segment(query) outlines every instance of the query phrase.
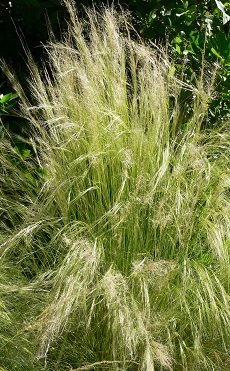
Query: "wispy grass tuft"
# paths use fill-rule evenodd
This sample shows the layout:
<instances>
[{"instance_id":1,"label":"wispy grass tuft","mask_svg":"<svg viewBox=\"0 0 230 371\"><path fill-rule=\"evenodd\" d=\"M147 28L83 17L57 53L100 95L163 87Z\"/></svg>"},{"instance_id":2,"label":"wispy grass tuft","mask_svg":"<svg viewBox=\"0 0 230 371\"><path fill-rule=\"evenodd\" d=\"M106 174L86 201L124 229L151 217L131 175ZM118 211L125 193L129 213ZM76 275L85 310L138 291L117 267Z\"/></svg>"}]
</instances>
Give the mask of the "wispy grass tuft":
<instances>
[{"instance_id":1,"label":"wispy grass tuft","mask_svg":"<svg viewBox=\"0 0 230 371\"><path fill-rule=\"evenodd\" d=\"M71 22L62 42L51 41L46 47L50 65L40 72L30 56L29 60L31 104L11 73L6 71L21 98L21 113L30 123L28 140L33 149L33 155L25 160L15 153L11 140L3 138L0 145L1 174L0 187L1 216L0 229L1 265L13 267L14 274L8 276L7 288L2 291L6 297L6 305L1 307L0 327L15 323L16 330L11 342L12 349L23 349L20 360L12 358L10 365L3 359L5 370L21 369L36 370L96 370L155 371L171 370L180 371L225 371L229 370L230 328L229 282L230 276L229 149L230 139L228 123L216 129L205 129L205 120L214 87L212 75L209 81L203 70L195 86L190 85L174 74L173 63L161 49L131 40L128 16L124 13L117 14L114 9L105 9L102 15L93 10L86 10L87 22L80 22L70 1L65 0L71 16ZM188 90L193 98L190 117L185 120L179 97L182 89ZM13 306L8 299L13 292L15 298ZM8 340L0 339L3 349Z\"/></svg>"}]
</instances>

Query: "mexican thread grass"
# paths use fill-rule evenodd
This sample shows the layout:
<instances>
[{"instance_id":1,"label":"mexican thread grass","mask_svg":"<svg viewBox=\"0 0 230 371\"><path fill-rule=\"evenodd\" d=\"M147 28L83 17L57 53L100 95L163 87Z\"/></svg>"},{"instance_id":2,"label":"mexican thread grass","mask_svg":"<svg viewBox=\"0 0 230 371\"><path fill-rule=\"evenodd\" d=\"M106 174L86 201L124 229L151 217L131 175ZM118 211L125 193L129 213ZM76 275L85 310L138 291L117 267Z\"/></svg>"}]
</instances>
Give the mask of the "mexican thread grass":
<instances>
[{"instance_id":1,"label":"mexican thread grass","mask_svg":"<svg viewBox=\"0 0 230 371\"><path fill-rule=\"evenodd\" d=\"M201 77L193 87L174 75L171 61L157 48L132 40L127 15L106 8L100 15L95 10L87 11L87 22L80 22L70 2L65 0L72 20L62 42L52 41L45 47L50 63L40 72L29 55L29 82L31 103L12 74L4 68L21 99L21 113L29 122L29 129L24 139L33 149L33 155L25 160L14 150L13 139L6 136L0 141L1 176L0 185L1 216L0 229L0 296L0 349L1 370L89 370L158 371L162 370L187 371L229 371L230 357L229 254L230 248L229 179L229 128L227 124L214 129L205 129L205 121L214 86L212 79ZM184 121L181 94L186 89L191 96L190 116Z\"/></svg>"}]
</instances>

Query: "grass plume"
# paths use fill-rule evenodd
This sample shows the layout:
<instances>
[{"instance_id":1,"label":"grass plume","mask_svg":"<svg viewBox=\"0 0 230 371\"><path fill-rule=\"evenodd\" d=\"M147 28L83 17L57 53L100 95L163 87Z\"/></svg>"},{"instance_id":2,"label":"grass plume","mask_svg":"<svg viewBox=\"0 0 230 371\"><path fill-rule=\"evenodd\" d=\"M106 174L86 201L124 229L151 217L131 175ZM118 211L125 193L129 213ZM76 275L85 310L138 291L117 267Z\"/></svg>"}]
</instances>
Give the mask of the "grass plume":
<instances>
[{"instance_id":1,"label":"grass plume","mask_svg":"<svg viewBox=\"0 0 230 371\"><path fill-rule=\"evenodd\" d=\"M62 42L50 41L46 48L50 66L40 71L31 58L29 60L31 104L25 96L12 74L6 71L21 98L21 113L30 123L28 138L34 152L33 157L24 159L14 152L12 141L4 137L0 144L1 173L0 188L1 215L0 234L0 272L9 266L14 273L5 277L1 292L6 303L0 309L3 313L0 325L9 329L14 322L16 331L11 344L12 349L23 349L20 359L1 360L4 370L42 370L74 370L103 369L133 371L161 371L165 370L186 371L227 371L229 367L230 333L229 278L230 224L229 201L229 128L227 123L220 128L205 129L205 119L214 87L212 77L209 82L198 79L196 86L190 85L172 73L172 63L161 49L131 40L127 15L108 8L102 14L87 9L87 23L80 22L70 1L65 0L72 19ZM183 121L183 109L179 97L182 89L188 90L193 97L190 117ZM15 298L14 305L9 301L13 291ZM0 339L3 349L8 341ZM38 169L43 169L42 176L38 176ZM25 307L25 297L31 305Z\"/></svg>"}]
</instances>

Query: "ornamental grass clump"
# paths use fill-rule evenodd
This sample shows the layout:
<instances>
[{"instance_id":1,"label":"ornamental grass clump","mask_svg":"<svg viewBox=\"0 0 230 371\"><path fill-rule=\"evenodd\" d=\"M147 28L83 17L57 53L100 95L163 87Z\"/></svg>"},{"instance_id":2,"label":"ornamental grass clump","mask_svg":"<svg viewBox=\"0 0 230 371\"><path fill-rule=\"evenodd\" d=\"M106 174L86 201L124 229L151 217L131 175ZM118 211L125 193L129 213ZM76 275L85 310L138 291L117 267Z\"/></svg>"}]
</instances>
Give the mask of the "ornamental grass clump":
<instances>
[{"instance_id":1,"label":"ornamental grass clump","mask_svg":"<svg viewBox=\"0 0 230 371\"><path fill-rule=\"evenodd\" d=\"M213 77L209 78L204 68L194 87L175 74L172 63L164 52L155 46L132 40L127 14L106 8L101 15L94 10L86 10L87 22L80 22L70 2L65 0L71 19L68 30L60 42L51 40L45 48L50 62L40 71L29 55L29 70L30 102L11 72L6 71L21 99L21 114L30 122L26 140L32 148L30 157L25 159L15 151L12 138L3 137L0 146L1 171L0 190L1 212L0 233L0 269L2 273L1 294L4 305L0 305L0 325L4 327L4 336L0 338L0 362L3 370L65 370L182 371L228 371L230 359L230 307L229 302L230 274L229 151L230 137L228 124L206 130L205 121L214 87ZM183 102L179 99L185 89L191 98L190 116L183 117ZM5 356L9 349L21 353L17 359ZM12 336L12 323L15 330Z\"/></svg>"}]
</instances>

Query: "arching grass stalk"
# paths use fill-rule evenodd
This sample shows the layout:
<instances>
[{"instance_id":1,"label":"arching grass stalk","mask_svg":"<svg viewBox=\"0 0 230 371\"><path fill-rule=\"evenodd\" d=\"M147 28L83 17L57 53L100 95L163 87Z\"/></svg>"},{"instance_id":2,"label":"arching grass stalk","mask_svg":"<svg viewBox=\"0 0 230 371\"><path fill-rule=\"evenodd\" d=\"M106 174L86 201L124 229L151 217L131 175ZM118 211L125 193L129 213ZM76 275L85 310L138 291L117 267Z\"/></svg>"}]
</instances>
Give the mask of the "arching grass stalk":
<instances>
[{"instance_id":1,"label":"arching grass stalk","mask_svg":"<svg viewBox=\"0 0 230 371\"><path fill-rule=\"evenodd\" d=\"M0 239L1 245L1 269L8 264L19 277L14 290L16 300L13 308L9 303L13 281L9 278L6 306L15 322L19 336L15 335L12 347L28 350L35 371L46 366L46 370L83 369L146 371L160 370L191 371L228 370L230 341L229 270L230 222L229 205L229 131L227 125L209 131L203 128L214 82L201 81L195 86L185 83L173 74L170 62L164 52L131 39L127 15L106 8L102 14L87 10L87 23L80 22L70 2L65 0L71 16L69 28L62 42L50 42L46 48L49 59L49 74L45 68L40 72L31 58L29 63L30 75L28 79L33 103L28 102L19 85L15 86L22 101L21 112L30 122L31 143L34 149L34 158L24 160L14 153L11 144L5 140L0 143L1 175L0 193L1 207ZM194 97L190 118L185 122L181 116L182 108L177 103L181 89L188 89ZM14 369L14 358L9 366L2 359L3 367ZM30 304L25 308L23 304L29 292ZM37 175L38 164L43 170L42 177ZM15 79L7 72L13 83Z\"/></svg>"}]
</instances>

